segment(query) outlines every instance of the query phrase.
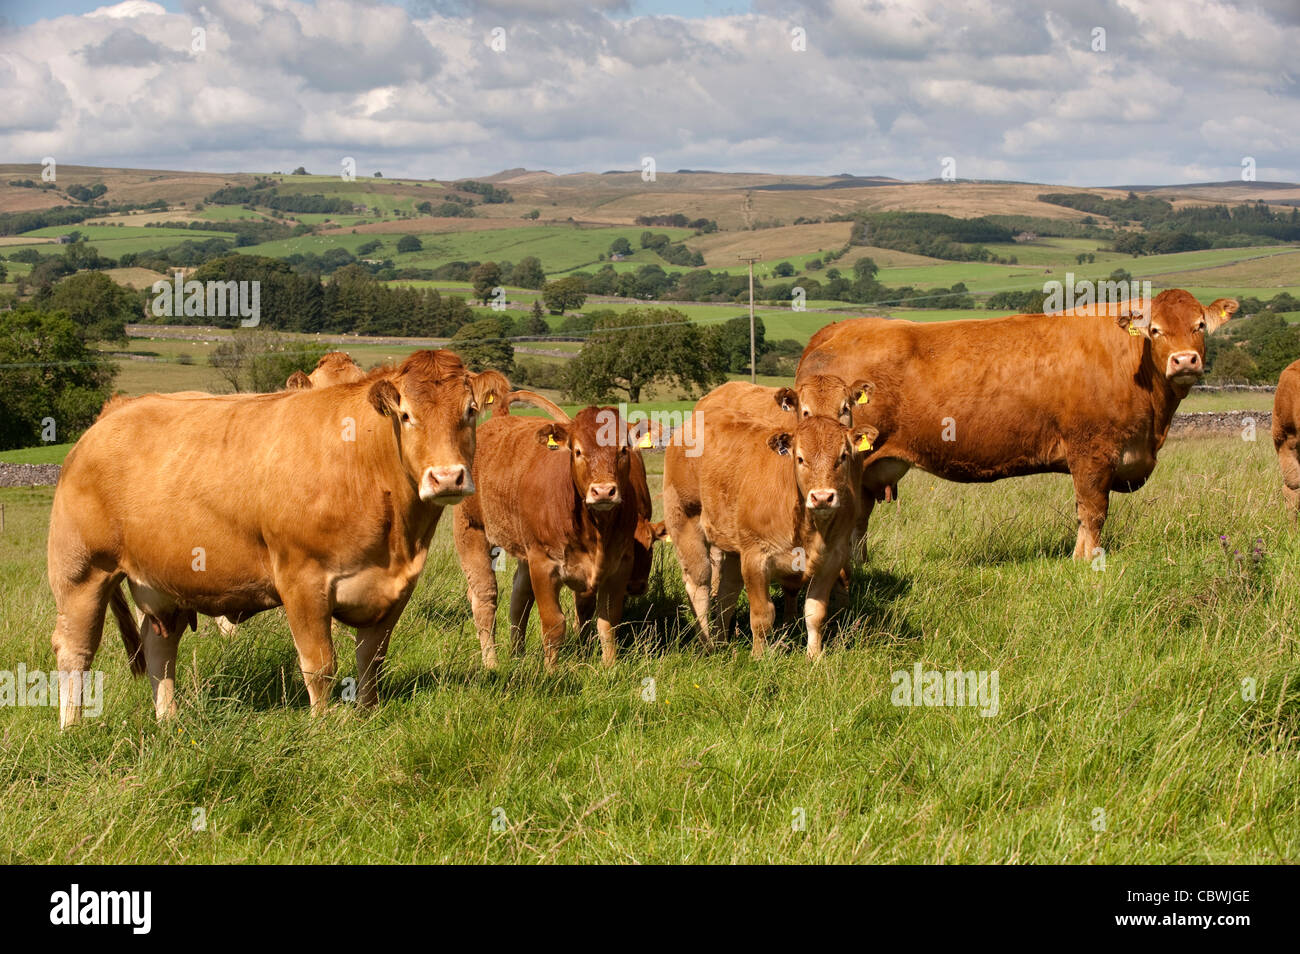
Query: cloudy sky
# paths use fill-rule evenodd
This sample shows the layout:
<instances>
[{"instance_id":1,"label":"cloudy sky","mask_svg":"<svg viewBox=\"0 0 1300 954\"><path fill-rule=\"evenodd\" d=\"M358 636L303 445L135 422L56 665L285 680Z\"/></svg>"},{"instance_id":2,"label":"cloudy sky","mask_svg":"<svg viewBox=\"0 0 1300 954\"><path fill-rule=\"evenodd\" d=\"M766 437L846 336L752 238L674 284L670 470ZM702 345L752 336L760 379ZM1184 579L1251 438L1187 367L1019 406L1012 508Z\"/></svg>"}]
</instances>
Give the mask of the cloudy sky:
<instances>
[{"instance_id":1,"label":"cloudy sky","mask_svg":"<svg viewBox=\"0 0 1300 954\"><path fill-rule=\"evenodd\" d=\"M342 156L356 156L359 173L445 178L479 175L517 166L563 172L638 168L642 156L655 156L657 167L935 178L951 156L958 176L1086 185L1239 179L1243 157L1254 157L1258 180L1300 180L1300 0L731 0L486 0L313 0L132 0L107 6L70 0L0 0L0 162L37 162L48 154L62 163L224 171L338 171Z\"/></svg>"}]
</instances>

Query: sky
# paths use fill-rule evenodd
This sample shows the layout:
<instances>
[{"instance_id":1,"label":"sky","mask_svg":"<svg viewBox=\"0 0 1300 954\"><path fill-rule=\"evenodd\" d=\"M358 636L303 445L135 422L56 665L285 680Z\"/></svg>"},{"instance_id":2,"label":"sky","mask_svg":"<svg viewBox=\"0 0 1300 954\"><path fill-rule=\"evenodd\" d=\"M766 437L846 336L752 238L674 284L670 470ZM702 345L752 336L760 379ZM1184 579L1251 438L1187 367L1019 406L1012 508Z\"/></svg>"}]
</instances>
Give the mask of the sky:
<instances>
[{"instance_id":1,"label":"sky","mask_svg":"<svg viewBox=\"0 0 1300 954\"><path fill-rule=\"evenodd\" d=\"M1157 184L1238 179L1248 159L1258 180L1300 181L1300 0L818 0L723 2L672 0L313 0L134 0L108 5L72 0L0 0L0 162L40 162L228 172L339 171L344 157L354 157L358 174L448 179L523 167L559 173L639 168L651 156L657 168L935 178L950 169L959 178L1004 179L1073 185Z\"/></svg>"}]
</instances>

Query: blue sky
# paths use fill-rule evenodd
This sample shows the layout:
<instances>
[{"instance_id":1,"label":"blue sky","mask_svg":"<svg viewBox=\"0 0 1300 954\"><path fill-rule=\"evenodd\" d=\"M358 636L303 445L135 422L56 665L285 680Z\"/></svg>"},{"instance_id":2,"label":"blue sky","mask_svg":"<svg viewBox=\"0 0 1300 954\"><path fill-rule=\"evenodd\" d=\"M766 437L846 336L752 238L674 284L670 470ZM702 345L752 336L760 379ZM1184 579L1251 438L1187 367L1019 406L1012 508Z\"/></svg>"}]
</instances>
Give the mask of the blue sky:
<instances>
[{"instance_id":1,"label":"blue sky","mask_svg":"<svg viewBox=\"0 0 1300 954\"><path fill-rule=\"evenodd\" d=\"M559 173L638 168L647 155L659 168L936 178L950 167L957 177L1085 185L1150 184L1238 179L1248 159L1259 180L1300 181L1300 73L1293 64L1300 41L1298 0L905 0L626 0L316 0L130 0L112 5L74 0L0 0L0 85L7 93L0 119L0 162L36 162L49 155L64 163L247 172L292 168L337 169L343 157L388 175L451 178L522 167Z\"/></svg>"}]
</instances>

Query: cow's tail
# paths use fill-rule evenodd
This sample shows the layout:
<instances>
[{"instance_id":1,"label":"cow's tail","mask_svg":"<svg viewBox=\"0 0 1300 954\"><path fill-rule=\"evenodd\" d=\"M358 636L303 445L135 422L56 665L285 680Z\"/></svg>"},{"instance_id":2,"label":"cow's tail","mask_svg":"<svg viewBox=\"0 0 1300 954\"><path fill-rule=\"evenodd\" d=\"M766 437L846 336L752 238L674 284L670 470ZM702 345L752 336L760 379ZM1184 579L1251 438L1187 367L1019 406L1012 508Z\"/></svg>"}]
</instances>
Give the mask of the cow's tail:
<instances>
[{"instance_id":1,"label":"cow's tail","mask_svg":"<svg viewBox=\"0 0 1300 954\"><path fill-rule=\"evenodd\" d=\"M139 676L144 674L146 670L140 631L130 606L126 599L123 588L121 584L114 587L110 596L109 605L117 622L128 656L128 661L133 675Z\"/></svg>"}]
</instances>

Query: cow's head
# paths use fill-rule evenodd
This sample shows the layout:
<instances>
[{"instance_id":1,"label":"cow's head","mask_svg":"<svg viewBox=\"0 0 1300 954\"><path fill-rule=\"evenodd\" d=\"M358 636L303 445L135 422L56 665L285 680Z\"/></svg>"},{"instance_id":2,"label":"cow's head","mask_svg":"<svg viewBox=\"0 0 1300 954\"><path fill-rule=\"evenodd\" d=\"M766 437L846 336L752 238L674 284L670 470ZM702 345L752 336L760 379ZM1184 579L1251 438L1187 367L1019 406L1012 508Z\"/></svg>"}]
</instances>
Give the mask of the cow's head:
<instances>
[{"instance_id":1,"label":"cow's head","mask_svg":"<svg viewBox=\"0 0 1300 954\"><path fill-rule=\"evenodd\" d=\"M326 387L343 383L350 383L364 379L367 375L346 352L329 352L320 358L316 367L308 377L313 387Z\"/></svg>"},{"instance_id":2,"label":"cow's head","mask_svg":"<svg viewBox=\"0 0 1300 954\"><path fill-rule=\"evenodd\" d=\"M620 420L616 408L586 407L568 422L549 422L539 428L535 435L538 442L553 452L565 452L569 456L573 485L589 510L600 512L611 510L622 502L624 492L629 486L631 446L633 437L626 422Z\"/></svg>"},{"instance_id":3,"label":"cow's head","mask_svg":"<svg viewBox=\"0 0 1300 954\"><path fill-rule=\"evenodd\" d=\"M376 372L367 394L375 411L392 419L404 468L418 487L419 498L430 504L453 505L475 490L470 471L475 447L475 427L479 414L510 391L510 384L500 372L488 370L475 375L467 371L458 356L448 350L414 352L397 368Z\"/></svg>"},{"instance_id":4,"label":"cow's head","mask_svg":"<svg viewBox=\"0 0 1300 954\"><path fill-rule=\"evenodd\" d=\"M1147 338L1154 367L1168 382L1182 391L1198 382L1205 370L1205 335L1213 332L1228 320L1238 309L1238 301L1231 299L1219 299L1208 306L1202 306L1189 292L1179 289L1167 289L1152 299L1149 317L1136 310L1120 315L1116 322L1131 334Z\"/></svg>"},{"instance_id":5,"label":"cow's head","mask_svg":"<svg viewBox=\"0 0 1300 954\"><path fill-rule=\"evenodd\" d=\"M800 418L820 416L836 419L847 426L851 426L853 406L857 404L869 404L875 389L874 383L866 380L859 380L850 386L837 376L816 374L797 382L795 388L787 387L778 388L774 397L781 410L797 413Z\"/></svg>"},{"instance_id":6,"label":"cow's head","mask_svg":"<svg viewBox=\"0 0 1300 954\"><path fill-rule=\"evenodd\" d=\"M831 418L819 416L800 419L793 432L780 432L770 435L768 445L775 453L792 458L798 490L804 506L816 516L829 515L856 499L861 478L860 459L869 453L879 432L874 426L866 425L850 428Z\"/></svg>"}]
</instances>

